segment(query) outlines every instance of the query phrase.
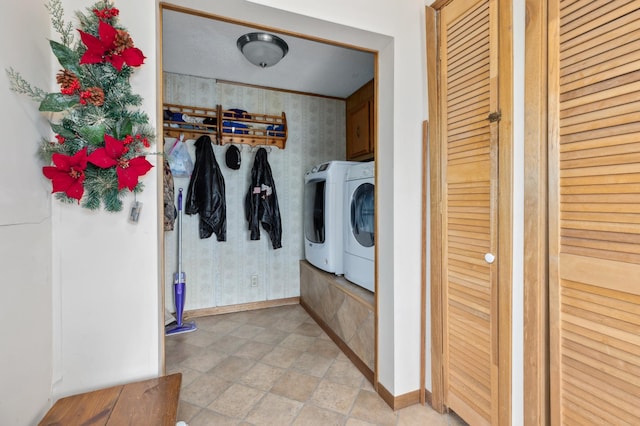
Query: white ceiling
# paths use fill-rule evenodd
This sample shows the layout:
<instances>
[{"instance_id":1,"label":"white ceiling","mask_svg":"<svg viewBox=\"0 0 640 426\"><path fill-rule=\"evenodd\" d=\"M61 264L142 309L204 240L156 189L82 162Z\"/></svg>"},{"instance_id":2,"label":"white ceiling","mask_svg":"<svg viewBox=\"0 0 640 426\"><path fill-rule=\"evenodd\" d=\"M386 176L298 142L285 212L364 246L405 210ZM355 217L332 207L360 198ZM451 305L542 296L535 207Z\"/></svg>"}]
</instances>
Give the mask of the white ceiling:
<instances>
[{"instance_id":1,"label":"white ceiling","mask_svg":"<svg viewBox=\"0 0 640 426\"><path fill-rule=\"evenodd\" d=\"M252 64L241 54L236 45L237 39L246 33L255 32L255 28L164 9L163 14L163 68L165 72L175 73L315 94L345 98L374 77L374 53L322 43L275 32L270 32L285 40L289 47L289 52L277 65L266 68L261 68Z\"/></svg>"}]
</instances>

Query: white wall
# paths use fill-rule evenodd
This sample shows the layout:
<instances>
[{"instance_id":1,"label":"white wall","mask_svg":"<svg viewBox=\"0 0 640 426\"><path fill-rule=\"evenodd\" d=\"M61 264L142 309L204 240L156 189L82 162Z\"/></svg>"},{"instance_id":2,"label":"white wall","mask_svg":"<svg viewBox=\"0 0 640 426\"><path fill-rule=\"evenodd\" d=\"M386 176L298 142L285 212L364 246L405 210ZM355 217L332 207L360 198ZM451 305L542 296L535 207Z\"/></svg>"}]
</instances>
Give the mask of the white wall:
<instances>
[{"instance_id":1,"label":"white wall","mask_svg":"<svg viewBox=\"0 0 640 426\"><path fill-rule=\"evenodd\" d=\"M4 75L0 80L3 101L0 105L0 122L7 132L0 142L3 154L0 158L0 260L4 276L0 310L2 348L0 355L0 424L34 424L48 409L52 392L54 401L58 396L123 381L158 375L160 368L160 342L157 223L157 194L155 169L145 177L146 190L140 199L145 205L141 222L136 226L126 223L126 213L110 214L87 211L76 206L62 205L49 196L50 184L41 174L41 164L36 155L41 136L50 136L47 117L37 111L37 104L27 98L10 92ZM57 38L50 26L50 17L41 0L24 0L6 9L0 18L0 32L3 40L13 40L11 50L6 43L0 54L2 68L14 67L36 86L48 90L52 85L57 69L47 39ZM136 43L147 55L147 64L132 79L134 90L145 98L144 108L155 122L156 38L155 1L150 0L118 5L122 13L122 23L129 28ZM90 6L83 0L64 0L63 5L70 21L74 11ZM142 21L137 18L144 15L151 17Z\"/></svg>"},{"instance_id":2,"label":"white wall","mask_svg":"<svg viewBox=\"0 0 640 426\"><path fill-rule=\"evenodd\" d=\"M51 228L49 190L41 174L40 166L35 159L41 136L49 130L45 118L37 111L38 105L27 97L9 91L9 82L3 70L12 67L36 86L46 87L52 75L48 60L49 16L40 0L25 0L5 9L0 16L0 39L5 40L0 53L0 99L0 125L5 131L0 143L0 269L2 273L0 290L0 424L23 425L34 424L48 408L52 373L51 286L50 262L51 252L50 232ZM8 49L6 39L21 43L19 49Z\"/></svg>"},{"instance_id":3,"label":"white wall","mask_svg":"<svg viewBox=\"0 0 640 426\"><path fill-rule=\"evenodd\" d=\"M259 241L250 241L245 214L244 199L248 189L255 151L248 145L236 145L242 150L240 170L232 170L225 165L225 153L230 145L212 146L225 181L226 195L227 241L218 242L215 234L206 239L199 239L199 215L183 215L183 269L187 274L187 287L186 310L295 297L300 295L299 261L304 258L302 211L304 173L313 166L329 160L345 160L345 101L221 83L211 79L176 74L164 73L164 101L173 104L213 108L219 103L225 108L240 108L251 113L276 114L286 113L288 134L285 150L274 148L267 154L276 185L282 224L282 248L274 250L267 233L263 230ZM177 269L177 232L165 232L165 306L173 312L173 275ZM189 177L174 177L175 196L179 187L183 187L186 201ZM195 160L194 140L187 140L191 156ZM258 278L258 286L252 287L250 277L255 274ZM175 143L175 138L167 138L168 149Z\"/></svg>"},{"instance_id":4,"label":"white wall","mask_svg":"<svg viewBox=\"0 0 640 426\"><path fill-rule=\"evenodd\" d=\"M524 108L524 80L525 70L524 65L526 14L526 0L513 0L513 52L514 100L513 139L514 143L513 158L514 163L513 184L513 259L512 328L512 424L516 426L523 423L524 407L524 379L523 375L524 363L524 319L523 315L524 299L523 287L524 277L523 272L524 250Z\"/></svg>"},{"instance_id":5,"label":"white wall","mask_svg":"<svg viewBox=\"0 0 640 426\"><path fill-rule=\"evenodd\" d=\"M156 376L160 370L160 326L159 309L160 301L158 263L157 168L153 168L142 180L146 190L136 198L144 205L138 224L129 224L127 211L134 197L125 200L125 210L119 213L95 212L72 205L53 202L53 247L54 323L54 398L69 394L141 378ZM156 8L154 0L140 0L135 2L116 1L115 6L120 9L120 23L128 29L137 47L141 49L147 58L144 65L136 70L131 80L133 91L143 97L144 103L141 108L149 114L152 126L156 120ZM63 0L65 11L72 21L74 11L83 11L91 5L84 0ZM150 156L149 160L155 164L157 158Z\"/></svg>"}]
</instances>

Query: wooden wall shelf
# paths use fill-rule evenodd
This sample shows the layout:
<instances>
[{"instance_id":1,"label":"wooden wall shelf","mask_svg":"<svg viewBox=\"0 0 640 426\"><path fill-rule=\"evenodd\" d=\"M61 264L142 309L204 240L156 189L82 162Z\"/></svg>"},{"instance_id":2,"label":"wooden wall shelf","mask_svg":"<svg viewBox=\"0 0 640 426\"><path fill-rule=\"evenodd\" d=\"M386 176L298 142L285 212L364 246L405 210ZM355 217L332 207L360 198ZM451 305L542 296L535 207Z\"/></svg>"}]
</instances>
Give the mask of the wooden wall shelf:
<instances>
[{"instance_id":1,"label":"wooden wall shelf","mask_svg":"<svg viewBox=\"0 0 640 426\"><path fill-rule=\"evenodd\" d=\"M164 136L177 138L184 134L184 139L196 139L203 135L209 135L216 144L222 145L231 143L236 144L245 144L253 146L263 145L283 149L285 148L288 132L285 113L278 115L259 114L247 112L243 113L236 110L225 110L219 105L214 109L164 103L163 107L164 111L163 132Z\"/></svg>"}]
</instances>

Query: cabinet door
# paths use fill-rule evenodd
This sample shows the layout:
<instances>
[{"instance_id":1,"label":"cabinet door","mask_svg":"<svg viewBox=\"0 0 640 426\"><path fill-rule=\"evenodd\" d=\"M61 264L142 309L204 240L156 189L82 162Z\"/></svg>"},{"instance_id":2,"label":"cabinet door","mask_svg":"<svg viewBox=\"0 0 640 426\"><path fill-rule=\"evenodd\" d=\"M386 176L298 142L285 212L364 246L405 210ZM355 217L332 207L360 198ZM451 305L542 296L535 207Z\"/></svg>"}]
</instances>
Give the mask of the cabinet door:
<instances>
[{"instance_id":1,"label":"cabinet door","mask_svg":"<svg viewBox=\"0 0 640 426\"><path fill-rule=\"evenodd\" d=\"M372 145L370 127L372 106L370 101L365 101L360 106L349 111L347 123L347 159L352 160L369 154L373 152Z\"/></svg>"}]
</instances>

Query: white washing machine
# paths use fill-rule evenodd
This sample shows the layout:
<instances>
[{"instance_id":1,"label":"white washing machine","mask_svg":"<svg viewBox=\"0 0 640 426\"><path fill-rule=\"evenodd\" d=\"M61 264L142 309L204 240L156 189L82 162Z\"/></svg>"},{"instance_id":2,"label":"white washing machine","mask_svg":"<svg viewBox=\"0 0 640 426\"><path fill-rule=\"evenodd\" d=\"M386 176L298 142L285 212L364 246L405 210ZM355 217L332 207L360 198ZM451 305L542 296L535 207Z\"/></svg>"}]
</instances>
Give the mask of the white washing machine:
<instances>
[{"instance_id":1,"label":"white washing machine","mask_svg":"<svg viewBox=\"0 0 640 426\"><path fill-rule=\"evenodd\" d=\"M331 161L315 166L305 174L304 201L304 237L305 257L309 263L325 271L339 275L344 274L343 261L343 254L344 186L347 170L357 162Z\"/></svg>"},{"instance_id":2,"label":"white washing machine","mask_svg":"<svg viewBox=\"0 0 640 426\"><path fill-rule=\"evenodd\" d=\"M374 292L375 258L375 210L374 161L351 166L347 172L345 184L344 255L344 277L350 281L370 291Z\"/></svg>"}]
</instances>

